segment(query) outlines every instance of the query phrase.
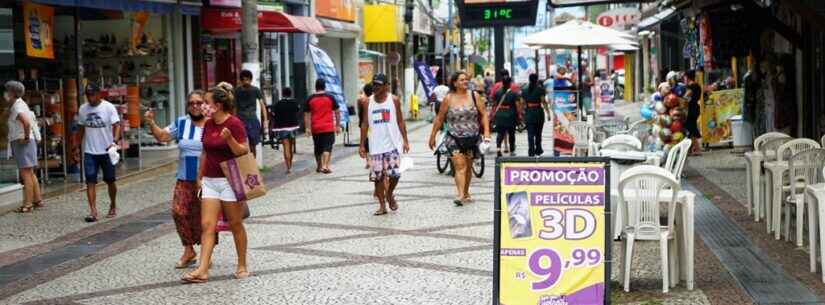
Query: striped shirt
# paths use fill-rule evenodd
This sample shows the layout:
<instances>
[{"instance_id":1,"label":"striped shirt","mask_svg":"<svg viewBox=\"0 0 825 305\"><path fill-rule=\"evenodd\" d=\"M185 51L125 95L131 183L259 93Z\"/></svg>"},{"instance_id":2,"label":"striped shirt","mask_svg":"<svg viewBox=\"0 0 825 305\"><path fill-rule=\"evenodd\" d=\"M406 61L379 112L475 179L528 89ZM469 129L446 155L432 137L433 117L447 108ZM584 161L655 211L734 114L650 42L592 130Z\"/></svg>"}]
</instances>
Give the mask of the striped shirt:
<instances>
[{"instance_id":1,"label":"striped shirt","mask_svg":"<svg viewBox=\"0 0 825 305\"><path fill-rule=\"evenodd\" d=\"M203 149L202 140L203 128L196 126L192 120L187 116L181 116L172 124L165 128L177 142L180 153L177 174L177 179L184 181L195 181L197 178L199 158Z\"/></svg>"}]
</instances>

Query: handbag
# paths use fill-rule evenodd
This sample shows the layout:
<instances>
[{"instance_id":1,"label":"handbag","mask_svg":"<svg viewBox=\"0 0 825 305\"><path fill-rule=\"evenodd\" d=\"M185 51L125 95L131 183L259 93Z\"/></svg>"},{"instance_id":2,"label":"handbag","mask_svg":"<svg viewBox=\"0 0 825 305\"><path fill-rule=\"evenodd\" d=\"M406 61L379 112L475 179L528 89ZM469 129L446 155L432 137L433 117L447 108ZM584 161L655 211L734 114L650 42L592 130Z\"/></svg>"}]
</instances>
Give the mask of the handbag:
<instances>
[{"instance_id":1,"label":"handbag","mask_svg":"<svg viewBox=\"0 0 825 305\"><path fill-rule=\"evenodd\" d=\"M260 197L265 195L267 191L262 177L258 169L256 161L251 152L220 163L220 166L232 189L238 201L245 201Z\"/></svg>"}]
</instances>

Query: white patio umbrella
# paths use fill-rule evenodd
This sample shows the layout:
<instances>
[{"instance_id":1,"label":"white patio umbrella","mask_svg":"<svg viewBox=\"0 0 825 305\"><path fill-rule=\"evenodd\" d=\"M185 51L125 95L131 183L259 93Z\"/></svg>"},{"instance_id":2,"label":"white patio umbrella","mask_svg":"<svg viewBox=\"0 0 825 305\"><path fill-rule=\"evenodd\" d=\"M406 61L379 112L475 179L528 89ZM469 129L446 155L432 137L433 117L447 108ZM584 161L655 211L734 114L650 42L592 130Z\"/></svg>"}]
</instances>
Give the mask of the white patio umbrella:
<instances>
[{"instance_id":1,"label":"white patio umbrella","mask_svg":"<svg viewBox=\"0 0 825 305\"><path fill-rule=\"evenodd\" d=\"M524 40L525 45L532 48L561 49L577 49L579 70L577 86L578 92L581 92L581 83L582 79L581 66L582 61L581 56L583 48L593 49L596 48L609 48L612 46L627 45L635 47L637 44L632 35L588 22L581 20L571 20L561 25L527 36ZM582 102L580 98L577 98L580 108Z\"/></svg>"}]
</instances>

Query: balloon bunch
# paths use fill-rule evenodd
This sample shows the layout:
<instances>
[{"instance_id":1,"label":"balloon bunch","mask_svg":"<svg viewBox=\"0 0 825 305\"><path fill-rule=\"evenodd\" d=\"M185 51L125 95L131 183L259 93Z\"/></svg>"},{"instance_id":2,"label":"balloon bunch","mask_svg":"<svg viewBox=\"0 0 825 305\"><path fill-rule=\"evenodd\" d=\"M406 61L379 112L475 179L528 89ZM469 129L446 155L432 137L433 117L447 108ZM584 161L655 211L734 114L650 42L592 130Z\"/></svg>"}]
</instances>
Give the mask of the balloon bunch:
<instances>
[{"instance_id":1,"label":"balloon bunch","mask_svg":"<svg viewBox=\"0 0 825 305\"><path fill-rule=\"evenodd\" d=\"M687 88L682 84L676 82L676 78L669 75L668 82L661 83L658 87L658 91L652 95L648 105L643 105L640 111L642 118L651 122L652 126L651 132L646 140L649 146L647 150L663 150L667 151L673 145L683 140L685 136L683 129L687 113L687 102L684 96Z\"/></svg>"}]
</instances>

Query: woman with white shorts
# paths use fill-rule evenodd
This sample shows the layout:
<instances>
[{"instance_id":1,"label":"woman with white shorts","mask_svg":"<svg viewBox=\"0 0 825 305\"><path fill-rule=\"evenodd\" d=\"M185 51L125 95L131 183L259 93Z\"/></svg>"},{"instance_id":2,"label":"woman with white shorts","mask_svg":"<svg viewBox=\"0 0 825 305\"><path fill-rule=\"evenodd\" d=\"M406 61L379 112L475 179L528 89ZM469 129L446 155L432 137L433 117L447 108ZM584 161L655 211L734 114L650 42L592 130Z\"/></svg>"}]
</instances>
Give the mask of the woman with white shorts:
<instances>
[{"instance_id":1,"label":"woman with white shorts","mask_svg":"<svg viewBox=\"0 0 825 305\"><path fill-rule=\"evenodd\" d=\"M182 279L185 283L203 283L208 281L208 273L212 254L216 241L215 236L218 214L222 211L229 224L229 228L233 235L238 259L236 271L233 276L238 280L249 276L246 264L247 235L242 221L244 212L242 203L237 200L235 194L220 167L220 163L248 153L249 148L243 122L231 113L235 112L234 97L231 91L221 87L216 87L206 94L206 102L214 111L210 119L204 125L202 141L203 145L203 152L200 158L198 178L202 190L201 211L202 232L201 243L200 263L197 269L185 275Z\"/></svg>"}]
</instances>

